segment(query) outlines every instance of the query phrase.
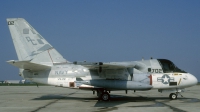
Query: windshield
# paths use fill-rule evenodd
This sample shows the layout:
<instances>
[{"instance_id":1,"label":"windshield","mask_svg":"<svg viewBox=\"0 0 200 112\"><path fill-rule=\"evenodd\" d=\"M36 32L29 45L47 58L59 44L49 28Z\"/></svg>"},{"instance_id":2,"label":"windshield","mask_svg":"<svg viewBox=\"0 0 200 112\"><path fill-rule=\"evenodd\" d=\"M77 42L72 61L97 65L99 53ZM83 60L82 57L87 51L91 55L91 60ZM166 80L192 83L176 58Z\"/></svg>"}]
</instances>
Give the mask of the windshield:
<instances>
[{"instance_id":1,"label":"windshield","mask_svg":"<svg viewBox=\"0 0 200 112\"><path fill-rule=\"evenodd\" d=\"M180 69L173 64L174 63L166 59L158 59L159 62L162 68L164 73L171 73L176 72L187 73L185 71Z\"/></svg>"}]
</instances>

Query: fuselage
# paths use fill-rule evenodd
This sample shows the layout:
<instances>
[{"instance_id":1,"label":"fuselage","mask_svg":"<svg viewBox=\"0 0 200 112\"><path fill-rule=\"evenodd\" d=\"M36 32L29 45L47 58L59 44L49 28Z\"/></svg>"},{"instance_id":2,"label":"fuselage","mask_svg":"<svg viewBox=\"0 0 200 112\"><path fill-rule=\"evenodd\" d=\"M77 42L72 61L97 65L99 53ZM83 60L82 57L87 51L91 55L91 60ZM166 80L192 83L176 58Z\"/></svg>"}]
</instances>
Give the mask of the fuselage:
<instances>
[{"instance_id":1,"label":"fuselage","mask_svg":"<svg viewBox=\"0 0 200 112\"><path fill-rule=\"evenodd\" d=\"M159 60L153 59L151 60L147 60L131 62L127 62L128 64L133 63L131 64L136 64L136 67L131 69L132 72L130 72L130 68L128 69L103 69L101 73L97 70L91 70L81 65L70 64L58 65L53 66L49 69L44 71L36 72L31 72L27 70L21 70L21 73L24 78L30 80L34 82L64 87L74 88L85 89L99 87L93 84L88 84L84 83L83 81L89 81L93 80L97 82L101 80L103 84L107 82L104 81L115 80L117 81L111 81L110 83L115 86L113 87L122 85L122 83L118 82L121 80L126 83L139 82L137 83L146 84L141 86L151 85L152 86L148 88L145 90L153 89L157 89L184 88L192 86L197 84L197 80L196 77L189 73L184 72L180 72L183 71L177 68L173 68L172 65L167 65L172 67L171 68L167 67L166 63L165 65L165 69L163 69L163 67ZM131 89L135 90L135 88L127 87L128 88L124 88L124 90ZM118 64L121 62L116 62L114 63ZM166 68L169 68L167 72L166 72ZM139 65L141 66L137 68L138 64ZM109 85L105 85L106 88ZM173 64L172 61L171 64ZM133 85L136 86L138 85Z\"/></svg>"}]
</instances>

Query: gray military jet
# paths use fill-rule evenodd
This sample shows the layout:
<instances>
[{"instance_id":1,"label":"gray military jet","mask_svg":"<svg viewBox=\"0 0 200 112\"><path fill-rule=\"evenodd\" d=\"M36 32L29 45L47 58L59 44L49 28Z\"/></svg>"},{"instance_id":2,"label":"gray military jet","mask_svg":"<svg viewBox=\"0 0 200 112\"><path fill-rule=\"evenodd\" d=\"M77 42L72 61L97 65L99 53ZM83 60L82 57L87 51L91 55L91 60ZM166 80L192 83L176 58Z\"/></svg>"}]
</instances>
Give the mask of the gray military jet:
<instances>
[{"instance_id":1,"label":"gray military jet","mask_svg":"<svg viewBox=\"0 0 200 112\"><path fill-rule=\"evenodd\" d=\"M90 90L94 92L96 91L98 96L101 100L106 101L110 100L110 96L109 92L116 90L125 90L126 93L127 90L140 91L145 91L153 89L158 89L159 92L170 92L169 99L176 99L178 94L184 91L184 87L185 88L196 85L198 81L196 77L191 74L184 71L175 66L172 62L166 59L154 59L137 61L125 62L84 62L70 62L63 58L64 57L38 33L25 19L21 18L8 18L7 21L18 58L18 60L14 60L6 61L10 64L19 68L19 75L28 80L38 83L70 88L75 88L85 90Z\"/></svg>"}]
</instances>

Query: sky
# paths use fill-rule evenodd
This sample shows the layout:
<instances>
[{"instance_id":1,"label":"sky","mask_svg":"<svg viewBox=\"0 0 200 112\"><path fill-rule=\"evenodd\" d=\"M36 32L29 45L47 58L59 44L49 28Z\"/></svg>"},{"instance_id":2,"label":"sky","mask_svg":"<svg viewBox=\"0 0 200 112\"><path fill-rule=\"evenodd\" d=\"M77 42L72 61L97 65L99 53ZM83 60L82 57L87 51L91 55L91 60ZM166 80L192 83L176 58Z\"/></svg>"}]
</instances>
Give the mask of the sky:
<instances>
[{"instance_id":1,"label":"sky","mask_svg":"<svg viewBox=\"0 0 200 112\"><path fill-rule=\"evenodd\" d=\"M196 76L200 82L200 6L200 0L119 0L41 0L0 0L0 38L2 39L0 42L0 80L14 80L23 79L18 75L20 71L15 67L5 62L11 60L18 60L7 24L6 18L24 18L59 52L69 61L85 61L106 62L135 61L143 59L150 59L150 57L162 59L169 59L178 67Z\"/></svg>"}]
</instances>

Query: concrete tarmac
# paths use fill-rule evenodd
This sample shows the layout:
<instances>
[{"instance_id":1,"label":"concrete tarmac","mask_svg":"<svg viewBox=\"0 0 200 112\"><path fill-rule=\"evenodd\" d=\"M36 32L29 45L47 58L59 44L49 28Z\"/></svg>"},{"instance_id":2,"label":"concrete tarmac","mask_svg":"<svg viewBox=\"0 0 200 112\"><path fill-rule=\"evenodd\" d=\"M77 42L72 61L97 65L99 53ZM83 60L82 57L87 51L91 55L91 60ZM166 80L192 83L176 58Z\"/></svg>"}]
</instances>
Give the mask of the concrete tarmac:
<instances>
[{"instance_id":1,"label":"concrete tarmac","mask_svg":"<svg viewBox=\"0 0 200 112\"><path fill-rule=\"evenodd\" d=\"M200 112L200 86L196 86L185 89L187 90L181 94L185 97L178 96L178 100L170 100L168 97L170 93L160 93L156 90L144 91L136 91L135 93L132 91L128 91L128 94L125 94L125 91L111 91L111 101L106 102L102 101L98 101L97 94L93 95L92 91L85 91L76 89L72 89L50 86L41 86L38 88L35 86L0 86L0 112L123 112L175 112L173 111L180 112Z\"/></svg>"}]
</instances>

